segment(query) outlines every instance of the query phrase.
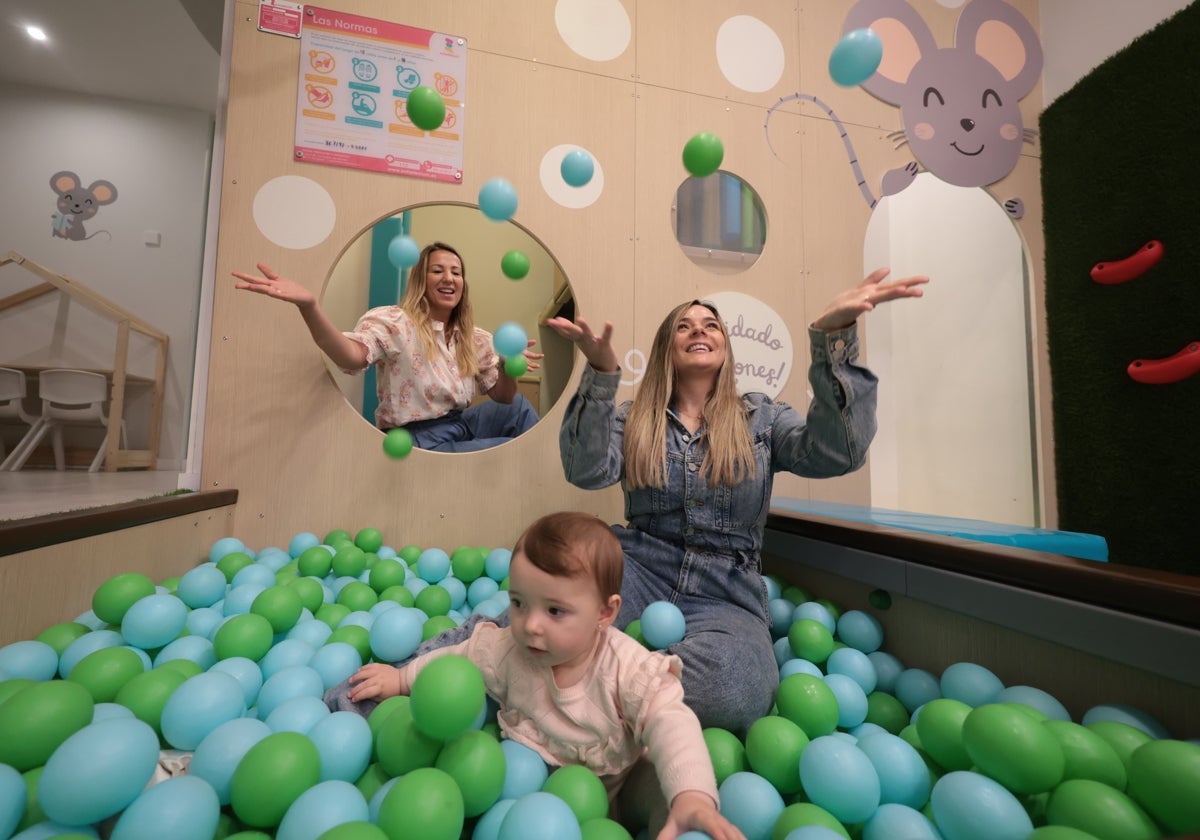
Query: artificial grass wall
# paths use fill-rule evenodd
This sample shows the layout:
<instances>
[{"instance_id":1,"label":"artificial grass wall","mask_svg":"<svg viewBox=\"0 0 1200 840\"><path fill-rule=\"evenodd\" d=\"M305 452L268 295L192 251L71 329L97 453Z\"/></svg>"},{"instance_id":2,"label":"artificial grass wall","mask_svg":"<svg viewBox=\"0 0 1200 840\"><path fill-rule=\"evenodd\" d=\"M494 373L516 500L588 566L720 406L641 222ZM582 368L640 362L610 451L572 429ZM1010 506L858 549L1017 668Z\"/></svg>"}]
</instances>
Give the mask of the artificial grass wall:
<instances>
[{"instance_id":1,"label":"artificial grass wall","mask_svg":"<svg viewBox=\"0 0 1200 840\"><path fill-rule=\"evenodd\" d=\"M1047 328L1051 371L1060 528L1104 535L1114 562L1200 575L1200 372L1173 384L1139 384L1125 370L1133 360L1172 357L1200 337L1200 3L1193 3L1104 63L1048 107L1041 117ZM1089 277L1094 264L1128 258L1152 239L1163 243L1162 260L1135 280L1101 286Z\"/></svg>"}]
</instances>

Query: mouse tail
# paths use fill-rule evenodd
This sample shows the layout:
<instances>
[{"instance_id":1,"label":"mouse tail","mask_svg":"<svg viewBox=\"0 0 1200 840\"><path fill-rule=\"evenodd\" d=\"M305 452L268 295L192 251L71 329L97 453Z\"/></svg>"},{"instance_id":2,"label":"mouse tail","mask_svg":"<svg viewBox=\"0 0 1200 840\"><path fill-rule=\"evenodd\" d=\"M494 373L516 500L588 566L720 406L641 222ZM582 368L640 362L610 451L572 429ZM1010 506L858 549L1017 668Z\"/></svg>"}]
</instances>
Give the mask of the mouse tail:
<instances>
[{"instance_id":1,"label":"mouse tail","mask_svg":"<svg viewBox=\"0 0 1200 840\"><path fill-rule=\"evenodd\" d=\"M82 241L90 240L92 238L100 234L105 234L111 242L112 236L110 232L106 230L98 230L91 234L84 237Z\"/></svg>"},{"instance_id":2,"label":"mouse tail","mask_svg":"<svg viewBox=\"0 0 1200 840\"><path fill-rule=\"evenodd\" d=\"M768 110L764 128L768 146L775 157L780 158L770 141L769 122L775 110L788 102L802 100L812 102L824 111L837 128L844 146L857 186L870 208L874 209L878 201L868 185L845 126L830 107L816 96L797 92L792 95L783 97Z\"/></svg>"}]
</instances>

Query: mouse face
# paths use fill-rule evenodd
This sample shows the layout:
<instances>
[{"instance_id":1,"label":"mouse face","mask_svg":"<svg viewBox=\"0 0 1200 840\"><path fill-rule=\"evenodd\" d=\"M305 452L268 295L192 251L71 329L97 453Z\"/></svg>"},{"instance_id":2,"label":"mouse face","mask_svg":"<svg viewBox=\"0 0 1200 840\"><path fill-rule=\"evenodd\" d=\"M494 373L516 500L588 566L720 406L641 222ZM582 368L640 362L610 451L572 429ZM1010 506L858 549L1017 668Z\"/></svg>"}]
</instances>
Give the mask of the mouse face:
<instances>
[{"instance_id":1,"label":"mouse face","mask_svg":"<svg viewBox=\"0 0 1200 840\"><path fill-rule=\"evenodd\" d=\"M60 171L51 177L50 186L57 195L56 206L64 227L58 234L68 239L79 240L86 238L83 222L95 216L101 206L113 203L117 198L117 190L113 184L105 180L97 180L85 189L76 174L70 171Z\"/></svg>"}]
</instances>

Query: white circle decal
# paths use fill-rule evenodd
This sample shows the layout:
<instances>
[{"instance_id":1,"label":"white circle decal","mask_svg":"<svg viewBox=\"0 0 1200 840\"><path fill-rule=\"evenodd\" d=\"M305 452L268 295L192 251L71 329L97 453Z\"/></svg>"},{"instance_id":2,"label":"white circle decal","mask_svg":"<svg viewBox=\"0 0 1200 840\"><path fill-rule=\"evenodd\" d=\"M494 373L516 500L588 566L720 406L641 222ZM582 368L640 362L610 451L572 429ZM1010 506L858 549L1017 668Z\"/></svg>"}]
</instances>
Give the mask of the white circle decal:
<instances>
[{"instance_id":1,"label":"white circle decal","mask_svg":"<svg viewBox=\"0 0 1200 840\"><path fill-rule=\"evenodd\" d=\"M330 194L318 183L306 177L289 175L275 178L262 185L255 196L253 204L253 218L262 235L280 247L296 250L308 249L322 243L332 232L336 218L336 207Z\"/></svg>"},{"instance_id":2,"label":"white circle decal","mask_svg":"<svg viewBox=\"0 0 1200 840\"><path fill-rule=\"evenodd\" d=\"M785 321L771 308L757 298L737 292L720 292L707 297L717 308L730 336L730 344L736 366L737 389L740 393L761 392L772 398L776 398L789 380L793 359L793 342Z\"/></svg>"},{"instance_id":3,"label":"white circle decal","mask_svg":"<svg viewBox=\"0 0 1200 840\"><path fill-rule=\"evenodd\" d=\"M569 48L579 55L590 60L601 62L615 59L627 49L631 40L632 28L628 14L619 0L558 0L555 7L555 23L560 36Z\"/></svg>"},{"instance_id":4,"label":"white circle decal","mask_svg":"<svg viewBox=\"0 0 1200 840\"><path fill-rule=\"evenodd\" d=\"M562 161L567 154L577 149L592 154L581 146L570 144L560 144L548 150L541 160L539 172L541 184L547 195L557 203L570 209L579 209L589 206L597 200L603 191L604 183L603 167L593 154L592 161L594 168L591 179L585 184L579 187L572 186L565 181L561 171Z\"/></svg>"},{"instance_id":5,"label":"white circle decal","mask_svg":"<svg viewBox=\"0 0 1200 840\"><path fill-rule=\"evenodd\" d=\"M749 92L760 92L769 90L777 84L783 75L785 60L784 48L777 34L764 22L752 16L741 15L727 19L718 30L716 42L716 54L718 65L727 80L736 87Z\"/></svg>"}]
</instances>

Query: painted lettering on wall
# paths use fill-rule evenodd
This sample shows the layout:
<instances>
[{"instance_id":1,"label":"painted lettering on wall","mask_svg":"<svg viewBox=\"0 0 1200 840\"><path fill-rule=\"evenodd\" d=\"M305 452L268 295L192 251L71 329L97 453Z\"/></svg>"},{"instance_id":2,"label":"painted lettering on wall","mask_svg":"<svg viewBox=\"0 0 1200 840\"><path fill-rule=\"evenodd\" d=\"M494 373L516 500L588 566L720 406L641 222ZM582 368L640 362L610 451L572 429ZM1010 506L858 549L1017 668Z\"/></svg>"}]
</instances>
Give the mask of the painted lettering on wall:
<instances>
[{"instance_id":1,"label":"painted lettering on wall","mask_svg":"<svg viewBox=\"0 0 1200 840\"><path fill-rule=\"evenodd\" d=\"M735 362L735 371L739 393L762 392L773 398L777 397L785 386L790 375L793 356L792 338L786 324L780 315L757 298L737 292L721 292L708 297L716 306L726 325Z\"/></svg>"}]
</instances>

